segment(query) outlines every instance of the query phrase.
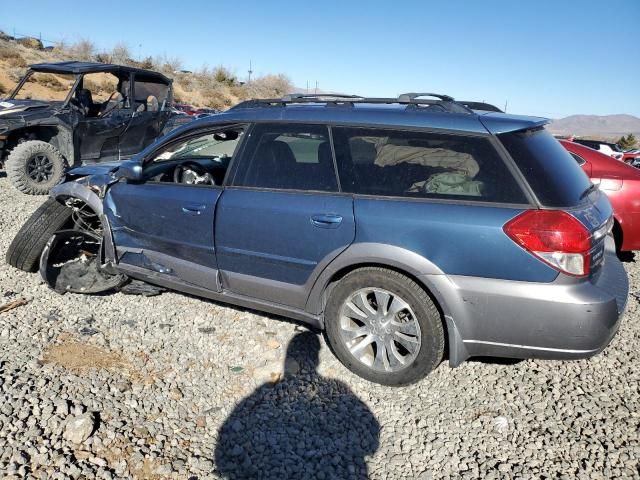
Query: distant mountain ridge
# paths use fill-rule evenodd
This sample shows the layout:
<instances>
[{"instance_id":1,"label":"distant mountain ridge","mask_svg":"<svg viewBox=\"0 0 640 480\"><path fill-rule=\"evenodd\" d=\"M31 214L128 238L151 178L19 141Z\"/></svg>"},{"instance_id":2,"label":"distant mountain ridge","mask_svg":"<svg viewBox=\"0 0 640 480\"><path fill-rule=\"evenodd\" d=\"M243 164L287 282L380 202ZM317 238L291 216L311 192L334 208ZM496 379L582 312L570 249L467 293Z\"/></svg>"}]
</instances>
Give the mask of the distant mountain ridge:
<instances>
[{"instance_id":1,"label":"distant mountain ridge","mask_svg":"<svg viewBox=\"0 0 640 480\"><path fill-rule=\"evenodd\" d=\"M611 138L618 137L632 133L636 136L640 136L640 118L626 114L618 114L601 116L595 115L574 115L559 119L553 120L547 127L553 134L586 136L606 138Z\"/></svg>"}]
</instances>

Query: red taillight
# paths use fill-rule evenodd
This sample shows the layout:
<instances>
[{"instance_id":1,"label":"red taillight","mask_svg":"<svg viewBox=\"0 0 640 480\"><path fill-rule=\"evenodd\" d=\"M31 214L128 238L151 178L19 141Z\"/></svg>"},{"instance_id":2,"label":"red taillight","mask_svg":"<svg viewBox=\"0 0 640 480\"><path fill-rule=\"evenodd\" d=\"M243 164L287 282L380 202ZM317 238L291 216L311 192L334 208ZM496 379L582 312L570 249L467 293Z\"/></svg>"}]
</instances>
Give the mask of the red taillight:
<instances>
[{"instance_id":1,"label":"red taillight","mask_svg":"<svg viewBox=\"0 0 640 480\"><path fill-rule=\"evenodd\" d=\"M550 210L528 210L504 224L503 230L509 237L526 250L539 258L554 268L568 274L576 276L583 276L589 273L591 242L591 235L588 229L577 219L564 211Z\"/></svg>"}]
</instances>

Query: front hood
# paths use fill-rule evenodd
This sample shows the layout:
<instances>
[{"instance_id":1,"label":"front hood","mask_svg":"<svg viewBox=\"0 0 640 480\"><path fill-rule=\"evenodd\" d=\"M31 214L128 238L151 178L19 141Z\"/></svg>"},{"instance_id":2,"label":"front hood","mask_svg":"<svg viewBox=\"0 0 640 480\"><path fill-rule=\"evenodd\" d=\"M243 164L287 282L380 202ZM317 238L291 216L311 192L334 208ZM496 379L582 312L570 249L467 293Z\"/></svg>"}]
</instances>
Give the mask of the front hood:
<instances>
[{"instance_id":1,"label":"front hood","mask_svg":"<svg viewBox=\"0 0 640 480\"><path fill-rule=\"evenodd\" d=\"M108 174L113 171L114 171L119 167L121 162L117 161L112 161L110 162L104 162L95 164L85 165L78 167L72 169L67 172L67 175L75 177L95 175L101 175Z\"/></svg>"},{"instance_id":2,"label":"front hood","mask_svg":"<svg viewBox=\"0 0 640 480\"><path fill-rule=\"evenodd\" d=\"M62 104L62 102L50 102L39 100L19 100L10 99L6 100L0 100L0 120L7 118L22 117L26 114L28 114L32 111L41 111L42 109L49 108Z\"/></svg>"}]
</instances>

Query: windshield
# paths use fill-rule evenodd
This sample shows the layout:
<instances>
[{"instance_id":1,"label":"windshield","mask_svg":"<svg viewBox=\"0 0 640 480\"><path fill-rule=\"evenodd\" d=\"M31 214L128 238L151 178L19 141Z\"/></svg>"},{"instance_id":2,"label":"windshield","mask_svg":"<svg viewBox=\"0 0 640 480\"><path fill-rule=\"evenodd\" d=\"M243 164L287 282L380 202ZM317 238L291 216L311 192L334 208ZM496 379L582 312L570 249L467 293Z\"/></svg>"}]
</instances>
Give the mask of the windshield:
<instances>
[{"instance_id":1,"label":"windshield","mask_svg":"<svg viewBox=\"0 0 640 480\"><path fill-rule=\"evenodd\" d=\"M570 207L579 205L583 199L583 194L591 184L590 180L573 158L551 134L543 128L538 128L501 134L497 136L509 152L537 197L543 205L551 207Z\"/></svg>"},{"instance_id":2,"label":"windshield","mask_svg":"<svg viewBox=\"0 0 640 480\"><path fill-rule=\"evenodd\" d=\"M71 74L55 74L40 72L30 72L28 78L12 98L20 100L32 99L36 100L55 101L64 101L75 83L75 76Z\"/></svg>"},{"instance_id":3,"label":"windshield","mask_svg":"<svg viewBox=\"0 0 640 480\"><path fill-rule=\"evenodd\" d=\"M623 153L622 149L616 144L608 144L612 149L612 150L616 152Z\"/></svg>"},{"instance_id":4,"label":"windshield","mask_svg":"<svg viewBox=\"0 0 640 480\"><path fill-rule=\"evenodd\" d=\"M242 135L242 131L238 132L231 130L227 132L218 132L192 138L174 145L153 159L154 162L170 160L205 159L227 158L231 157Z\"/></svg>"}]
</instances>

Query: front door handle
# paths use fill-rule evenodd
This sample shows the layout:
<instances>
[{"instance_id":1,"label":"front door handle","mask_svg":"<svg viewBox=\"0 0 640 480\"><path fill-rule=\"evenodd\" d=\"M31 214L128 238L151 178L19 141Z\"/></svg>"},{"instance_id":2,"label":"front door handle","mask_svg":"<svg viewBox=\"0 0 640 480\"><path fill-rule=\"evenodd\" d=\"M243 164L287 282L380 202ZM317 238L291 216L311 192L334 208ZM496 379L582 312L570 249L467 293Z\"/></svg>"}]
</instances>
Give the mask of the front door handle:
<instances>
[{"instance_id":1,"label":"front door handle","mask_svg":"<svg viewBox=\"0 0 640 480\"><path fill-rule=\"evenodd\" d=\"M314 226L322 228L337 228L341 223L343 219L342 215L332 214L319 214L311 216L311 222Z\"/></svg>"},{"instance_id":2,"label":"front door handle","mask_svg":"<svg viewBox=\"0 0 640 480\"><path fill-rule=\"evenodd\" d=\"M185 204L182 208L182 212L186 214L193 215L200 215L202 212L206 207L206 205L202 204Z\"/></svg>"}]
</instances>

